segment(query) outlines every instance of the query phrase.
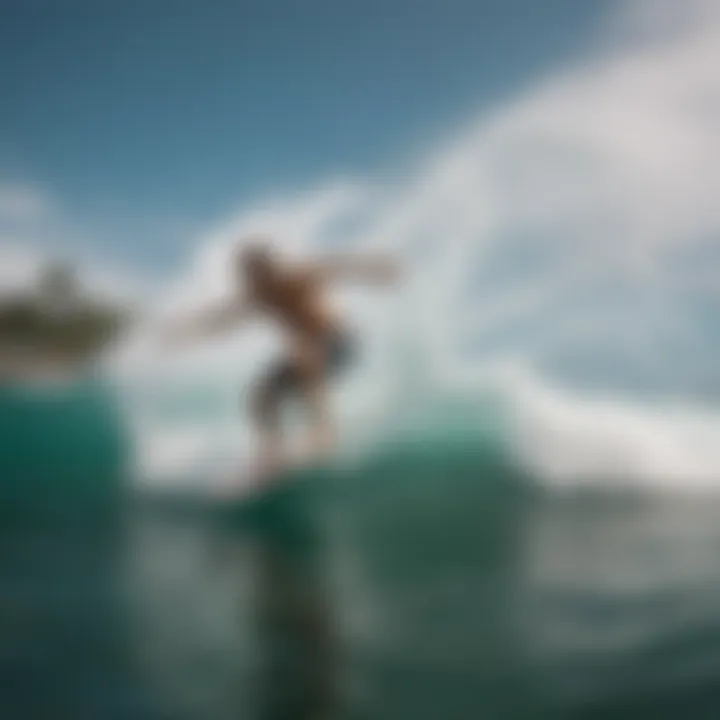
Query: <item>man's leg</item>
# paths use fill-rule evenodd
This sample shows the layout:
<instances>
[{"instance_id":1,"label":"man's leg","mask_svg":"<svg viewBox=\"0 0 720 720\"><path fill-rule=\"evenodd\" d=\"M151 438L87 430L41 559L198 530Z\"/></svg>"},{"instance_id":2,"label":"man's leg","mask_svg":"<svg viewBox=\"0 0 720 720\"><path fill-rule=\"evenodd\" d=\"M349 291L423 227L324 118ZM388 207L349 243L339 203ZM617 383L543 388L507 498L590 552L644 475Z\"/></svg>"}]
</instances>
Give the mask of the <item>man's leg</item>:
<instances>
[{"instance_id":1,"label":"man's leg","mask_svg":"<svg viewBox=\"0 0 720 720\"><path fill-rule=\"evenodd\" d=\"M307 393L308 406L311 417L311 424L308 432L307 445L307 451L310 458L322 458L328 455L332 449L335 439L335 429L330 410L327 386L323 378L321 378L309 386Z\"/></svg>"},{"instance_id":2,"label":"man's leg","mask_svg":"<svg viewBox=\"0 0 720 720\"><path fill-rule=\"evenodd\" d=\"M311 346L306 346L299 349L295 359L297 364L299 380L299 390L308 410L309 418L309 425L300 455L300 461L310 461L324 457L331 451L335 437L334 427L330 410L325 369L326 360L323 347Z\"/></svg>"},{"instance_id":3,"label":"man's leg","mask_svg":"<svg viewBox=\"0 0 720 720\"><path fill-rule=\"evenodd\" d=\"M265 476L280 467L283 451L283 437L280 419L280 409L281 389L275 377L271 375L255 387L251 403L250 411L255 436L257 465L255 473L259 476Z\"/></svg>"}]
</instances>

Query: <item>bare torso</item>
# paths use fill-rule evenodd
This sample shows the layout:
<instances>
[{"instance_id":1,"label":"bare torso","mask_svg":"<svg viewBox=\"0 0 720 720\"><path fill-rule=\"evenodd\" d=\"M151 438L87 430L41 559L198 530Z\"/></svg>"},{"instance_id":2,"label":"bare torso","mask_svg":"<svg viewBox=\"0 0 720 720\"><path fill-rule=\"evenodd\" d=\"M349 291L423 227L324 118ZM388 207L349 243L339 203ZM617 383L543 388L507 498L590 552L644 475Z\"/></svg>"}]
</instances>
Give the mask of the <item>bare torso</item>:
<instances>
[{"instance_id":1,"label":"bare torso","mask_svg":"<svg viewBox=\"0 0 720 720\"><path fill-rule=\"evenodd\" d=\"M326 289L323 282L310 272L299 269L283 269L277 271L276 275L250 288L252 300L258 309L265 312L278 321L294 340L316 342L323 342L338 326L337 317L331 312L326 296Z\"/></svg>"}]
</instances>

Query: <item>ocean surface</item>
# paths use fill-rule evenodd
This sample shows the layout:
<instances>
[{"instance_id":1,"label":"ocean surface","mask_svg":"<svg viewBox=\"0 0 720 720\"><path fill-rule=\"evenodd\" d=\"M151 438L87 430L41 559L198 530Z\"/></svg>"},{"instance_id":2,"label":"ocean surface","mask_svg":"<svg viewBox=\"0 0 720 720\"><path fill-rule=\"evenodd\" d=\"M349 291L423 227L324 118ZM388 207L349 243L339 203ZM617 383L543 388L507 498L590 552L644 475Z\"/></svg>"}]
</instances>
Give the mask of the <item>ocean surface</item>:
<instances>
[{"instance_id":1,"label":"ocean surface","mask_svg":"<svg viewBox=\"0 0 720 720\"><path fill-rule=\"evenodd\" d=\"M536 481L531 470L490 433L473 437L453 430L452 418L444 417L445 433L404 436L325 467L292 474L268 495L241 503L217 504L197 495L132 490L132 445L111 390L99 383L61 390L3 389L0 399L0 717L12 720L193 720L341 718L381 720L559 718L720 718L720 501L710 493L654 493L629 485L606 492L583 485L561 492Z\"/></svg>"}]
</instances>

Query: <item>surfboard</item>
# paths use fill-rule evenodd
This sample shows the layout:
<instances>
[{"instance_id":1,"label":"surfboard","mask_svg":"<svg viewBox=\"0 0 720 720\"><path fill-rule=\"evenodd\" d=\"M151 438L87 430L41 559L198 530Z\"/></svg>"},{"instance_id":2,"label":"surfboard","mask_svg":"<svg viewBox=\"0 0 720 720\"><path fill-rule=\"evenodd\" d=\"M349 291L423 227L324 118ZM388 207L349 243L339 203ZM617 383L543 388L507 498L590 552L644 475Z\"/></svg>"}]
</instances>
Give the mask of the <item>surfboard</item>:
<instances>
[{"instance_id":1,"label":"surfboard","mask_svg":"<svg viewBox=\"0 0 720 720\"><path fill-rule=\"evenodd\" d=\"M273 505L299 502L302 498L306 499L317 490L318 486L326 483L332 463L324 459L295 465L290 464L275 472L269 473L261 478L241 475L233 478L217 492L213 494L212 503L220 510L255 512L258 508L265 508Z\"/></svg>"},{"instance_id":2,"label":"surfboard","mask_svg":"<svg viewBox=\"0 0 720 720\"><path fill-rule=\"evenodd\" d=\"M263 532L306 525L305 517L321 507L330 495L328 491L335 473L331 462L319 461L311 465L288 467L281 471L267 476L263 483L253 486L248 478L239 473L226 480L207 483L197 484L183 489L167 490L157 493L140 494L138 500L169 512L184 515L198 515L231 527Z\"/></svg>"},{"instance_id":3,"label":"surfboard","mask_svg":"<svg viewBox=\"0 0 720 720\"><path fill-rule=\"evenodd\" d=\"M259 498L275 494L298 482L305 481L320 474L325 474L332 461L325 457L323 458L307 458L297 461L288 461L275 470L258 474L251 471L240 472L237 476L231 477L218 488L217 498L219 502L226 501L231 503L246 502L251 502Z\"/></svg>"}]
</instances>

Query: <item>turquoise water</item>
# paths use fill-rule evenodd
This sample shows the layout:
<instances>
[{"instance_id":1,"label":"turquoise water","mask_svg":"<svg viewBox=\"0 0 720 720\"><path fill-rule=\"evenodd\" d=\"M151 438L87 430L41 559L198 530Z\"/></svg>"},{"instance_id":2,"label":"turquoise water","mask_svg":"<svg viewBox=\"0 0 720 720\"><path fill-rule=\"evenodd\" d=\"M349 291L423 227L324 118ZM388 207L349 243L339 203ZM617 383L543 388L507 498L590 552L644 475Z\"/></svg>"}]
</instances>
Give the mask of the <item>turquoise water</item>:
<instances>
[{"instance_id":1,"label":"turquoise water","mask_svg":"<svg viewBox=\"0 0 720 720\"><path fill-rule=\"evenodd\" d=\"M297 474L272 493L250 504L216 506L187 499L133 497L124 490L129 449L110 393L92 385L61 396L34 396L6 390L0 402L3 513L0 528L0 718L216 720L235 718L429 718L715 718L720 716L720 503L709 498L541 493L496 444L444 441L398 444L347 466Z\"/></svg>"},{"instance_id":2,"label":"turquoise water","mask_svg":"<svg viewBox=\"0 0 720 720\"><path fill-rule=\"evenodd\" d=\"M0 505L3 515L32 508L37 512L60 514L75 511L88 502L98 505L114 504L125 473L125 464L129 456L129 446L113 393L99 381L89 380L53 390L12 387L0 387L0 466L2 474L0 485Z\"/></svg>"}]
</instances>

